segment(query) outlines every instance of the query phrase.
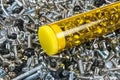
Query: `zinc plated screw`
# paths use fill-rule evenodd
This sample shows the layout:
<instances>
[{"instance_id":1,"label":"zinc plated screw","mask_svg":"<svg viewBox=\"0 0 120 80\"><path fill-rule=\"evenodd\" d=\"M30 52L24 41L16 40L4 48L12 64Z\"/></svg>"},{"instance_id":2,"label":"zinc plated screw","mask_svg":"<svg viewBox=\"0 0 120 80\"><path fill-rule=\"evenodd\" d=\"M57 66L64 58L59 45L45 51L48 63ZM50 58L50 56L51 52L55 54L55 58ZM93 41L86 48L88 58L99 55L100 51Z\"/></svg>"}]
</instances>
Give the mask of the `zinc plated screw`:
<instances>
[{"instance_id":1,"label":"zinc plated screw","mask_svg":"<svg viewBox=\"0 0 120 80\"><path fill-rule=\"evenodd\" d=\"M23 6L22 2L19 0L15 0L15 1L19 6Z\"/></svg>"},{"instance_id":2,"label":"zinc plated screw","mask_svg":"<svg viewBox=\"0 0 120 80\"><path fill-rule=\"evenodd\" d=\"M31 67L34 67L35 65L34 59L35 61L34 56L31 56L32 61L31 62Z\"/></svg>"},{"instance_id":3,"label":"zinc plated screw","mask_svg":"<svg viewBox=\"0 0 120 80\"><path fill-rule=\"evenodd\" d=\"M120 70L120 67L117 67L117 68L105 69L101 70L105 72L112 71L116 71Z\"/></svg>"},{"instance_id":4,"label":"zinc plated screw","mask_svg":"<svg viewBox=\"0 0 120 80\"><path fill-rule=\"evenodd\" d=\"M21 15L24 13L26 9L24 7L20 13L18 14Z\"/></svg>"},{"instance_id":5,"label":"zinc plated screw","mask_svg":"<svg viewBox=\"0 0 120 80\"><path fill-rule=\"evenodd\" d=\"M25 6L26 4L26 0L22 0L23 5Z\"/></svg>"},{"instance_id":6,"label":"zinc plated screw","mask_svg":"<svg viewBox=\"0 0 120 80\"><path fill-rule=\"evenodd\" d=\"M113 59L111 60L115 67L119 67L118 66L117 62Z\"/></svg>"},{"instance_id":7,"label":"zinc plated screw","mask_svg":"<svg viewBox=\"0 0 120 80\"><path fill-rule=\"evenodd\" d=\"M27 63L26 63L28 70L30 66L32 61L32 58L31 57L27 59Z\"/></svg>"},{"instance_id":8,"label":"zinc plated screw","mask_svg":"<svg viewBox=\"0 0 120 80\"><path fill-rule=\"evenodd\" d=\"M13 2L13 4L9 7L6 9L9 11L13 9L17 4L17 2Z\"/></svg>"},{"instance_id":9,"label":"zinc plated screw","mask_svg":"<svg viewBox=\"0 0 120 80\"><path fill-rule=\"evenodd\" d=\"M97 67L96 66L94 73L94 75L99 75L99 73L100 69Z\"/></svg>"},{"instance_id":10,"label":"zinc plated screw","mask_svg":"<svg viewBox=\"0 0 120 80\"><path fill-rule=\"evenodd\" d=\"M14 53L10 52L9 54L2 55L4 59L5 58L14 57Z\"/></svg>"},{"instance_id":11,"label":"zinc plated screw","mask_svg":"<svg viewBox=\"0 0 120 80\"><path fill-rule=\"evenodd\" d=\"M18 59L18 57L17 46L16 42L14 41L13 45L14 47L14 53L16 54L14 54L16 59Z\"/></svg>"},{"instance_id":12,"label":"zinc plated screw","mask_svg":"<svg viewBox=\"0 0 120 80\"><path fill-rule=\"evenodd\" d=\"M35 58L35 65L38 65L39 64L38 59L39 58Z\"/></svg>"},{"instance_id":13,"label":"zinc plated screw","mask_svg":"<svg viewBox=\"0 0 120 80\"><path fill-rule=\"evenodd\" d=\"M109 56L108 55L104 55L104 53L102 51L98 50L96 50L100 56L104 59L105 59Z\"/></svg>"},{"instance_id":14,"label":"zinc plated screw","mask_svg":"<svg viewBox=\"0 0 120 80\"><path fill-rule=\"evenodd\" d=\"M53 22L54 20L46 16L44 16L48 21Z\"/></svg>"},{"instance_id":15,"label":"zinc plated screw","mask_svg":"<svg viewBox=\"0 0 120 80\"><path fill-rule=\"evenodd\" d=\"M4 59L0 54L0 59L3 63L3 65L10 65L12 63L6 59Z\"/></svg>"},{"instance_id":16,"label":"zinc plated screw","mask_svg":"<svg viewBox=\"0 0 120 80\"><path fill-rule=\"evenodd\" d=\"M74 80L74 71L71 71L69 75L69 80Z\"/></svg>"},{"instance_id":17,"label":"zinc plated screw","mask_svg":"<svg viewBox=\"0 0 120 80\"><path fill-rule=\"evenodd\" d=\"M115 52L113 51L111 51L109 56L106 60L106 61L110 61L112 58L113 60L113 58L115 55L114 56Z\"/></svg>"},{"instance_id":18,"label":"zinc plated screw","mask_svg":"<svg viewBox=\"0 0 120 80\"><path fill-rule=\"evenodd\" d=\"M31 75L24 79L25 80L34 80L38 78L38 77L42 75L42 72L40 71L36 71L38 72Z\"/></svg>"},{"instance_id":19,"label":"zinc plated screw","mask_svg":"<svg viewBox=\"0 0 120 80\"><path fill-rule=\"evenodd\" d=\"M7 11L5 9L3 5L3 3L4 5L3 0L1 0L1 7L6 16L9 17L9 15Z\"/></svg>"},{"instance_id":20,"label":"zinc plated screw","mask_svg":"<svg viewBox=\"0 0 120 80\"><path fill-rule=\"evenodd\" d=\"M113 3L107 0L104 0L109 4Z\"/></svg>"},{"instance_id":21,"label":"zinc plated screw","mask_svg":"<svg viewBox=\"0 0 120 80\"><path fill-rule=\"evenodd\" d=\"M78 67L81 75L82 74L83 75L85 73L84 70L82 59L79 59L78 62Z\"/></svg>"},{"instance_id":22,"label":"zinc plated screw","mask_svg":"<svg viewBox=\"0 0 120 80\"><path fill-rule=\"evenodd\" d=\"M32 47L31 38L31 34L29 32L28 37L28 48Z\"/></svg>"},{"instance_id":23,"label":"zinc plated screw","mask_svg":"<svg viewBox=\"0 0 120 80\"><path fill-rule=\"evenodd\" d=\"M82 80L82 79L91 80L92 78L93 77L82 76L78 76L78 78Z\"/></svg>"},{"instance_id":24,"label":"zinc plated screw","mask_svg":"<svg viewBox=\"0 0 120 80\"><path fill-rule=\"evenodd\" d=\"M89 71L91 69L93 62L90 61L88 64L87 71Z\"/></svg>"}]
</instances>

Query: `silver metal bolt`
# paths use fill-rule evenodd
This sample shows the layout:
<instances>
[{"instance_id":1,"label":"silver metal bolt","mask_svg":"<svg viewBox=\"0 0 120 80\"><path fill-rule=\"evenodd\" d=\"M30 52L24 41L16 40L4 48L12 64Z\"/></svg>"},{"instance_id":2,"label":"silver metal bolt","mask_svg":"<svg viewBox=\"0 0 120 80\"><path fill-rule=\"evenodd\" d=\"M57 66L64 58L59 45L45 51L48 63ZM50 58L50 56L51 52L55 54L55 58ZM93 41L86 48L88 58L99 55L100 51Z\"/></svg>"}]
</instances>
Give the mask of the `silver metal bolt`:
<instances>
[{"instance_id":1,"label":"silver metal bolt","mask_svg":"<svg viewBox=\"0 0 120 80\"><path fill-rule=\"evenodd\" d=\"M74 80L74 72L72 70L69 75L69 80Z\"/></svg>"},{"instance_id":2,"label":"silver metal bolt","mask_svg":"<svg viewBox=\"0 0 120 80\"><path fill-rule=\"evenodd\" d=\"M78 62L78 67L81 75L82 73L82 76L85 72L84 71L83 63L81 59L79 59Z\"/></svg>"},{"instance_id":3,"label":"silver metal bolt","mask_svg":"<svg viewBox=\"0 0 120 80\"><path fill-rule=\"evenodd\" d=\"M32 69L31 70L24 73L20 75L13 79L11 80L20 80L26 77L31 75L40 69L43 68L43 65L39 65L39 66Z\"/></svg>"}]
</instances>

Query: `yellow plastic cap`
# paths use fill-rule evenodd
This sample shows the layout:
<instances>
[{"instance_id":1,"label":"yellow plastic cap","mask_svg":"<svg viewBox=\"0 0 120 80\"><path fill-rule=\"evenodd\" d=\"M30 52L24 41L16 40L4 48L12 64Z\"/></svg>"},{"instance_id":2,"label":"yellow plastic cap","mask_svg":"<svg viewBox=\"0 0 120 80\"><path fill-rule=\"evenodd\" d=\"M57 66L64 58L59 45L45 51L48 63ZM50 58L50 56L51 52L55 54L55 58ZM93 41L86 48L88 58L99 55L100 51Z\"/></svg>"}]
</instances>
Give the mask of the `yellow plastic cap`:
<instances>
[{"instance_id":1,"label":"yellow plastic cap","mask_svg":"<svg viewBox=\"0 0 120 80\"><path fill-rule=\"evenodd\" d=\"M41 27L39 27L38 32L38 37L41 45L43 49L46 53L47 55L51 56L57 54L59 49L58 46L58 41L54 31L49 27L49 26L45 25Z\"/></svg>"}]
</instances>

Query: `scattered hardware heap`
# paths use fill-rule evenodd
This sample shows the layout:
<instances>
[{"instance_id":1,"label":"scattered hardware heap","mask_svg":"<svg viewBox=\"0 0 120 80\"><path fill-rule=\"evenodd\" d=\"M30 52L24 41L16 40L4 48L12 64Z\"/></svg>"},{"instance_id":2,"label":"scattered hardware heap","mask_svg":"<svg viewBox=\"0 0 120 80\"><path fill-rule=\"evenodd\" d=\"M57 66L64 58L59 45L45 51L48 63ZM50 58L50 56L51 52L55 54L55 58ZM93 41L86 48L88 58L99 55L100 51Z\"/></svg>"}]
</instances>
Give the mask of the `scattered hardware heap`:
<instances>
[{"instance_id":1,"label":"scattered hardware heap","mask_svg":"<svg viewBox=\"0 0 120 80\"><path fill-rule=\"evenodd\" d=\"M108 35L103 35L90 41L73 47L61 52L61 53L53 56L49 56L45 53L40 45L38 38L38 28L43 25L51 23L71 16L89 11L93 9L99 8L103 6L111 4L118 1L119 2L120 0L0 0L0 80L119 80L120 78L120 31L119 29L111 33L106 34Z\"/></svg>"}]
</instances>

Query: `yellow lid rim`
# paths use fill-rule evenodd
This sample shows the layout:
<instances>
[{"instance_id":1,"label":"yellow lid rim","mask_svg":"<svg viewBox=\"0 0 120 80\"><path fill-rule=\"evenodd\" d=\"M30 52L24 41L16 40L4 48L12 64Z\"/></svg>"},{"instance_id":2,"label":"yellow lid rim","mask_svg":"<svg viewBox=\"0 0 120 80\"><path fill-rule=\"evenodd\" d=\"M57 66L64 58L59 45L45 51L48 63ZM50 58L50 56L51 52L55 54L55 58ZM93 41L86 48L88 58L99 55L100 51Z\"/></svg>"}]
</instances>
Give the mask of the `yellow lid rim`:
<instances>
[{"instance_id":1,"label":"yellow lid rim","mask_svg":"<svg viewBox=\"0 0 120 80\"><path fill-rule=\"evenodd\" d=\"M41 45L43 49L46 53L47 55L52 56L58 53L59 50L58 45L58 41L56 36L54 32L49 26L45 25L40 27L39 26L38 33L38 37Z\"/></svg>"}]
</instances>

